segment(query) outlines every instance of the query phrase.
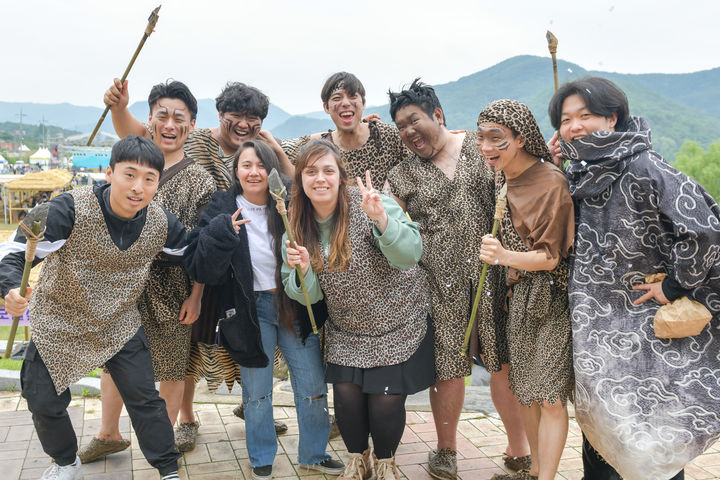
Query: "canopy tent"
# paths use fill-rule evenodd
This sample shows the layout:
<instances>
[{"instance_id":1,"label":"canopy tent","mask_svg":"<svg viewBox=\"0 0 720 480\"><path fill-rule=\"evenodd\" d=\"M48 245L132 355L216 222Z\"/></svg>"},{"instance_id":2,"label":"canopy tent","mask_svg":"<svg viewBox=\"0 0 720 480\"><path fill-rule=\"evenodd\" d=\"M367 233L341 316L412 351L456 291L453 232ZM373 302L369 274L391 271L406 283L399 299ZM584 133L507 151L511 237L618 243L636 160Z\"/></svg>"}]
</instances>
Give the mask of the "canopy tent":
<instances>
[{"instance_id":1,"label":"canopy tent","mask_svg":"<svg viewBox=\"0 0 720 480\"><path fill-rule=\"evenodd\" d=\"M43 165L48 166L52 156L51 152L46 148L41 148L29 157L29 163Z\"/></svg>"},{"instance_id":2,"label":"canopy tent","mask_svg":"<svg viewBox=\"0 0 720 480\"><path fill-rule=\"evenodd\" d=\"M63 191L73 178L73 174L63 169L52 169L52 170L30 173L11 181L7 182L4 187L5 191L4 199L5 215L6 223L8 219L8 213L11 221L17 220L19 212L28 210L31 206L32 197L39 192L50 192L49 198Z\"/></svg>"},{"instance_id":3,"label":"canopy tent","mask_svg":"<svg viewBox=\"0 0 720 480\"><path fill-rule=\"evenodd\" d=\"M0 163L8 163L4 156L0 153Z\"/></svg>"}]
</instances>

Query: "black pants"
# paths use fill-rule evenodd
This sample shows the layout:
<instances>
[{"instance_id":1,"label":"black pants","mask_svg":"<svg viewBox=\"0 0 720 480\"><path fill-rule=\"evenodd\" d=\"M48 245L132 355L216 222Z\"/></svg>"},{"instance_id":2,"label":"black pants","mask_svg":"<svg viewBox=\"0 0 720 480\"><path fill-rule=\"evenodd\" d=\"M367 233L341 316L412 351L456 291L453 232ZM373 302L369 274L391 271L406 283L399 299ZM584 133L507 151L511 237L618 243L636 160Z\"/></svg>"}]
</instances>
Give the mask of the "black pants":
<instances>
[{"instance_id":1,"label":"black pants","mask_svg":"<svg viewBox=\"0 0 720 480\"><path fill-rule=\"evenodd\" d=\"M148 462L163 475L178 471L177 459L181 456L174 448L174 433L168 417L164 400L160 398L155 386L151 358L147 340L142 328L105 364L120 393L137 436L140 448ZM58 396L48 371L32 340L28 346L21 371L22 396L27 400L37 434L45 453L54 458L57 464L62 466L71 464L75 461L78 447L76 436L67 411L71 398L69 388Z\"/></svg>"},{"instance_id":2,"label":"black pants","mask_svg":"<svg viewBox=\"0 0 720 480\"><path fill-rule=\"evenodd\" d=\"M610 466L592 446L583 433L583 445L582 454L584 473L583 480L622 480L622 478L611 465ZM684 480L684 469L675 476L669 480Z\"/></svg>"}]
</instances>

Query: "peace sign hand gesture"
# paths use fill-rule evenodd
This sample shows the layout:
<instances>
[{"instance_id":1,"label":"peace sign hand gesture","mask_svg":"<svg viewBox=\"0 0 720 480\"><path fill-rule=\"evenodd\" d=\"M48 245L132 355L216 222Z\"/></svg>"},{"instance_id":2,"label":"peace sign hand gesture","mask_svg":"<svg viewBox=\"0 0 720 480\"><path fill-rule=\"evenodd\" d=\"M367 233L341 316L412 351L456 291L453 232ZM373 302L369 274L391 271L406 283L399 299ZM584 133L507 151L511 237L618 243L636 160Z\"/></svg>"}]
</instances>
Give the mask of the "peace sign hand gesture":
<instances>
[{"instance_id":1,"label":"peace sign hand gesture","mask_svg":"<svg viewBox=\"0 0 720 480\"><path fill-rule=\"evenodd\" d=\"M235 213L231 216L231 223L234 230L236 234L239 233L241 225L248 223L252 220L248 219L242 219L242 217L239 221L238 218L242 210L242 208L238 208Z\"/></svg>"},{"instance_id":2,"label":"peace sign hand gesture","mask_svg":"<svg viewBox=\"0 0 720 480\"><path fill-rule=\"evenodd\" d=\"M383 203L379 193L372 187L370 172L366 171L366 185L364 185L360 178L356 177L357 184L362 195L362 209L368 216L378 229L381 234L385 232L388 222L388 217L385 211Z\"/></svg>"}]
</instances>

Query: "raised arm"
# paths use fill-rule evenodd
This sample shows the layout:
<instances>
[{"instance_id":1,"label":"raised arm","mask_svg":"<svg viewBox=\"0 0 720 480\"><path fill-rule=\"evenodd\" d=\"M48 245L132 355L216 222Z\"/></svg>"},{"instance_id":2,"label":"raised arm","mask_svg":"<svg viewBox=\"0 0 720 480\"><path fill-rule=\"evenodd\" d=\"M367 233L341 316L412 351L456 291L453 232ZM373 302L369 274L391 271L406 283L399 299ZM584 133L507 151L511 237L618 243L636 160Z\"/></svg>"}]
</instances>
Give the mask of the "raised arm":
<instances>
[{"instance_id":1,"label":"raised arm","mask_svg":"<svg viewBox=\"0 0 720 480\"><path fill-rule=\"evenodd\" d=\"M112 84L105 93L103 98L103 102L110 107L111 116L114 128L119 137L123 138L129 135L135 135L147 137L151 136L149 132L142 123L131 114L128 109L129 100L128 79L122 84L118 78L115 78Z\"/></svg>"}]
</instances>

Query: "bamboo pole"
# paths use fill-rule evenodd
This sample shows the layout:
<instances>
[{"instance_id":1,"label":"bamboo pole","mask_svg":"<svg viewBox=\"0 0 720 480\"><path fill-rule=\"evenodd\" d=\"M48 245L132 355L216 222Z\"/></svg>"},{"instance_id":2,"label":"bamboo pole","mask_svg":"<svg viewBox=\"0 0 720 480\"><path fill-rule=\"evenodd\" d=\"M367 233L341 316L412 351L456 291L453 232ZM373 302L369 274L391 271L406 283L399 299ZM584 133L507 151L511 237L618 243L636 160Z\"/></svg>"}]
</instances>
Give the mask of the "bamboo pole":
<instances>
[{"instance_id":1,"label":"bamboo pole","mask_svg":"<svg viewBox=\"0 0 720 480\"><path fill-rule=\"evenodd\" d=\"M42 238L41 229L42 222L38 221L34 221L31 231L23 222L19 225L25 229L25 234L27 241L26 245L25 262L20 288L20 294L23 298L27 292L27 288L29 281L29 276L31 271L36 249L39 242ZM4 354L4 358L10 358L20 318L20 315L13 318L10 332L8 337L6 349Z\"/></svg>"},{"instance_id":2,"label":"bamboo pole","mask_svg":"<svg viewBox=\"0 0 720 480\"><path fill-rule=\"evenodd\" d=\"M286 189L282 182L276 169L273 169L268 176L268 182L270 194L276 200L276 209L282 218L286 232L287 237L291 245L295 245L295 240L288 220L286 206L285 208ZM319 333L318 332L311 304L309 299L309 295L301 267L298 264L295 268L297 277L299 278L308 313L314 335Z\"/></svg>"},{"instance_id":3,"label":"bamboo pole","mask_svg":"<svg viewBox=\"0 0 720 480\"><path fill-rule=\"evenodd\" d=\"M470 320L466 330L465 337L462 349L462 355L468 355L468 347L474 324L478 308L481 295L484 285L489 265L484 262L482 269L471 312ZM506 195L507 191L507 184L501 188L496 201L496 205L492 230L492 236L496 238L500 225L500 223L504 215L507 201Z\"/></svg>"},{"instance_id":4,"label":"bamboo pole","mask_svg":"<svg viewBox=\"0 0 720 480\"><path fill-rule=\"evenodd\" d=\"M161 7L160 5L152 11L148 19L148 23L146 27L140 42L135 51L120 80L122 84L126 79L136 59L144 45L146 40L153 32L159 17L158 13ZM86 146L91 146L94 139L98 131L105 119L110 108L107 104L105 109L89 138Z\"/></svg>"}]
</instances>

